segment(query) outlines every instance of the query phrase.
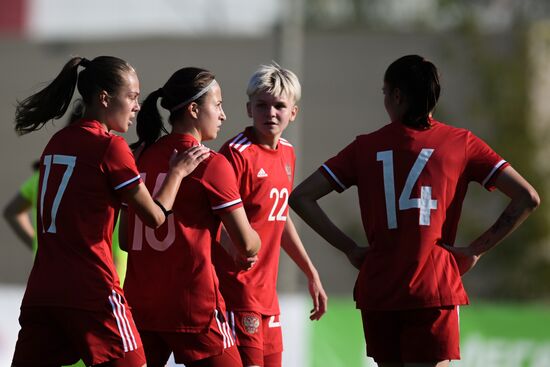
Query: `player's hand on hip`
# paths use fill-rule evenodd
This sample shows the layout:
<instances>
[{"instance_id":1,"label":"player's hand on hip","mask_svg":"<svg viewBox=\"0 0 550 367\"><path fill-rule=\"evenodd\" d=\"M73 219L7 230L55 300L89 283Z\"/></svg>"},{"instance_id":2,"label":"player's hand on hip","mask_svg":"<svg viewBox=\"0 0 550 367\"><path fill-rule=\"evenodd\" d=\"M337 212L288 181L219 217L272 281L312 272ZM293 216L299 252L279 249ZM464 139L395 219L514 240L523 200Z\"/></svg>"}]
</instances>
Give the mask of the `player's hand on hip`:
<instances>
[{"instance_id":1,"label":"player's hand on hip","mask_svg":"<svg viewBox=\"0 0 550 367\"><path fill-rule=\"evenodd\" d=\"M202 145L197 145L199 146L194 146L188 149L183 152L174 151L170 160L170 166L172 170L177 170L184 177L188 175L205 159L211 154L210 149Z\"/></svg>"},{"instance_id":2,"label":"player's hand on hip","mask_svg":"<svg viewBox=\"0 0 550 367\"><path fill-rule=\"evenodd\" d=\"M480 255L475 254L470 247L457 247L444 244L442 246L450 252L454 257L459 269L460 275L463 275L475 266L479 259Z\"/></svg>"},{"instance_id":3,"label":"player's hand on hip","mask_svg":"<svg viewBox=\"0 0 550 367\"><path fill-rule=\"evenodd\" d=\"M258 260L258 256L257 255L249 257L243 257L239 255L234 256L234 261L237 267L241 270L247 271L253 268L254 267Z\"/></svg>"},{"instance_id":4,"label":"player's hand on hip","mask_svg":"<svg viewBox=\"0 0 550 367\"><path fill-rule=\"evenodd\" d=\"M312 298L313 304L313 308L310 312L310 320L318 320L325 314L327 310L328 298L320 280L317 275L308 281L308 286L310 294Z\"/></svg>"}]
</instances>

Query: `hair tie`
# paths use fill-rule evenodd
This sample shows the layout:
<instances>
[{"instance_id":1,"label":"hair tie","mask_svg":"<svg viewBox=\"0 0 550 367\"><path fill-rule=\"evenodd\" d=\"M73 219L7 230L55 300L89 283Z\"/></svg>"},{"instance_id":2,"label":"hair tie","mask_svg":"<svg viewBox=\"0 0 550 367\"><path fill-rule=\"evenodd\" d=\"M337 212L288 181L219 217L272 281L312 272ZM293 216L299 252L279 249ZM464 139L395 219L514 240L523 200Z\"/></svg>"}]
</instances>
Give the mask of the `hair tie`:
<instances>
[{"instance_id":1,"label":"hair tie","mask_svg":"<svg viewBox=\"0 0 550 367\"><path fill-rule=\"evenodd\" d=\"M79 63L79 65L85 68L89 67L91 63L91 61L85 58L82 58Z\"/></svg>"},{"instance_id":2,"label":"hair tie","mask_svg":"<svg viewBox=\"0 0 550 367\"><path fill-rule=\"evenodd\" d=\"M179 109L196 100L211 89L216 83L216 79L213 79L210 83L197 93L195 95L170 109L171 114L172 113Z\"/></svg>"}]
</instances>

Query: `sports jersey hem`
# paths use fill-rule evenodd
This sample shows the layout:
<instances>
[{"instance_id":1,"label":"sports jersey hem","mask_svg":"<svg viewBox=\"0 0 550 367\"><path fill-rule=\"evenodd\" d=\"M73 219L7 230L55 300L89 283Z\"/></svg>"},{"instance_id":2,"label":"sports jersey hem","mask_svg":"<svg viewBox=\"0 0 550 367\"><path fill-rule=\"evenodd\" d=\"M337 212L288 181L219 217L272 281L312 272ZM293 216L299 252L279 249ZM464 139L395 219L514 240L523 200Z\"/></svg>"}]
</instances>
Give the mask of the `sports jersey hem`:
<instances>
[{"instance_id":1,"label":"sports jersey hem","mask_svg":"<svg viewBox=\"0 0 550 367\"><path fill-rule=\"evenodd\" d=\"M249 307L243 306L245 307L233 307L229 306L226 299L226 311L229 312L252 312L257 313L263 316L269 316L280 315L280 308L274 309L276 310L272 310L265 308Z\"/></svg>"},{"instance_id":2,"label":"sports jersey hem","mask_svg":"<svg viewBox=\"0 0 550 367\"><path fill-rule=\"evenodd\" d=\"M389 307L371 306L363 304L356 300L356 309L374 311L397 311L415 309L420 309L437 307L456 306L465 306L471 304L467 298L465 299L452 299L447 302L443 302L439 301L418 303L402 304L398 307Z\"/></svg>"}]
</instances>

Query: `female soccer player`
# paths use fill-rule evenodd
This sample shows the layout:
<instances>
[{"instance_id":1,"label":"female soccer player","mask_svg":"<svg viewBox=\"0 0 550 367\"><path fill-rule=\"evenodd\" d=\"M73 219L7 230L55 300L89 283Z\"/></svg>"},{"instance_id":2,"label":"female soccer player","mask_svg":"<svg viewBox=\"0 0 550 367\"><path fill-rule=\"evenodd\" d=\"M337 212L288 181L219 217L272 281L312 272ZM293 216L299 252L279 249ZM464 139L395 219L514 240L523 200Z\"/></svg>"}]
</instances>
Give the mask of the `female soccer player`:
<instances>
[{"instance_id":1,"label":"female soccer player","mask_svg":"<svg viewBox=\"0 0 550 367\"><path fill-rule=\"evenodd\" d=\"M141 341L126 303L112 259L111 241L114 223L121 201L125 201L138 212L142 221L153 227L161 225L173 203L181 181L209 153L201 149L195 149L172 157L166 180L153 199L141 180L131 152L125 141L109 131L126 132L139 107L139 83L135 70L124 60L108 56L101 56L91 60L75 57L68 61L58 76L43 89L19 103L16 112L16 132L23 134L39 129L50 120L62 117L70 103L76 85L83 100L85 111L82 119L62 129L51 138L40 159L40 168L37 227L38 237L38 249L22 303L20 319L21 327L13 360L13 366L57 366L75 363L80 358L88 365L124 367L142 366L145 362Z\"/></svg>"},{"instance_id":2,"label":"female soccer player","mask_svg":"<svg viewBox=\"0 0 550 367\"><path fill-rule=\"evenodd\" d=\"M458 305L468 304L468 299L460 277L475 265L479 258L519 226L539 204L539 196L532 186L486 144L467 130L448 126L432 118L432 113L438 100L440 91L438 71L432 63L417 55L409 55L398 59L389 66L384 77L384 101L391 123L372 133L361 135L297 187L290 198L290 205L311 227L331 244L346 254L352 264L360 269L354 293L357 308L361 310L368 354L382 367L395 366L449 366L449 360L459 359ZM493 226L466 247L454 247L456 232L467 185L473 180L489 190L498 189L512 200ZM332 223L318 204L318 200L334 190L341 192L353 185L357 186L364 228L369 242L369 247L360 247Z\"/></svg>"},{"instance_id":3,"label":"female soccer player","mask_svg":"<svg viewBox=\"0 0 550 367\"><path fill-rule=\"evenodd\" d=\"M231 166L223 155L213 153L192 174L183 180L171 214L165 224L156 230L143 225L131 207L128 214L128 265L125 290L144 344L148 366L164 366L172 352L176 362L191 367L222 367L243 366L225 318L225 306L218 288L218 281L211 259L211 248L221 221L227 229L243 263L259 251L260 239L247 220ZM226 117L223 110L221 89L213 73L200 68L188 67L179 70L172 75L163 87L152 93L146 98L137 119L138 145L143 144L143 150L138 159L138 166L147 186L154 192L164 180L169 167L166 162L172 151L198 146L204 141L215 139ZM160 98L160 106L169 111L170 133L158 139L165 127L156 104Z\"/></svg>"},{"instance_id":4,"label":"female soccer player","mask_svg":"<svg viewBox=\"0 0 550 367\"><path fill-rule=\"evenodd\" d=\"M226 143L220 150L231 163L236 176L244 206L253 228L259 233L262 243L262 249L252 270L243 273L235 264L231 254L218 247L213 249L213 258L220 281L220 288L228 306L230 322L237 338L237 343L245 366L281 367L283 345L281 324L279 318L280 311L276 289L281 246L308 278L309 289L313 302L310 320L319 320L326 311L327 298L317 271L308 256L288 212L288 198L293 186L295 163L294 147L281 136L286 128L294 121L298 112L297 103L301 96L301 87L298 79L294 73L277 65L262 65L251 77L246 91L249 98L247 109L252 125Z\"/></svg>"}]
</instances>

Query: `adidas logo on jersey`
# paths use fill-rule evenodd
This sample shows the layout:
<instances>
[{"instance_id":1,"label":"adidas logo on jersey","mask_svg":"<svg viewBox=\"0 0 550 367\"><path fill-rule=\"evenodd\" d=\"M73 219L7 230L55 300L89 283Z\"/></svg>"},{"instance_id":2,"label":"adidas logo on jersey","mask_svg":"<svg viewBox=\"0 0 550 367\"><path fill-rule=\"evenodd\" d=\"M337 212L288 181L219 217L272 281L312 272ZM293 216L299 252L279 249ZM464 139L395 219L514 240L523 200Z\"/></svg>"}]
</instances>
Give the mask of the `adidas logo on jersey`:
<instances>
[{"instance_id":1,"label":"adidas logo on jersey","mask_svg":"<svg viewBox=\"0 0 550 367\"><path fill-rule=\"evenodd\" d=\"M257 176L257 177L261 178L269 176L268 175L263 168L261 168L258 173Z\"/></svg>"}]
</instances>

